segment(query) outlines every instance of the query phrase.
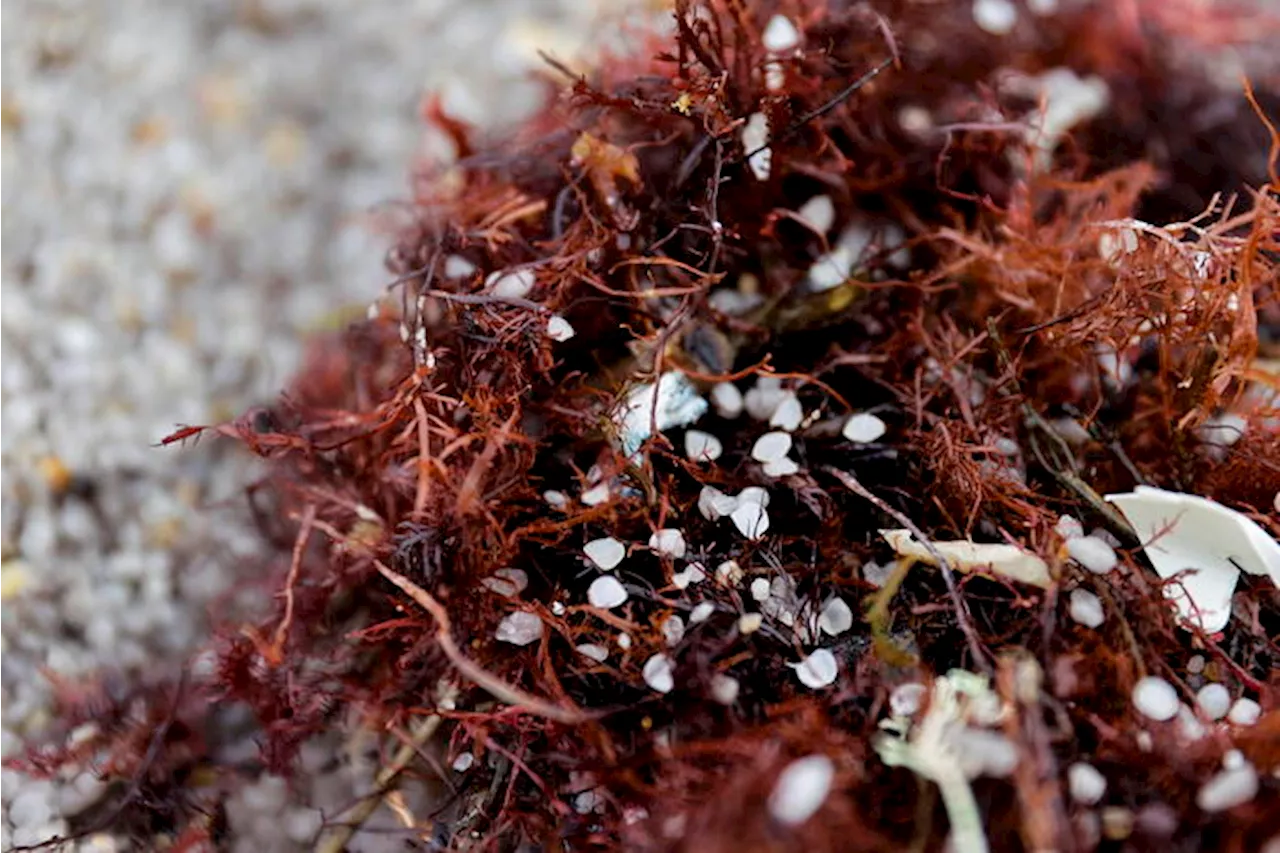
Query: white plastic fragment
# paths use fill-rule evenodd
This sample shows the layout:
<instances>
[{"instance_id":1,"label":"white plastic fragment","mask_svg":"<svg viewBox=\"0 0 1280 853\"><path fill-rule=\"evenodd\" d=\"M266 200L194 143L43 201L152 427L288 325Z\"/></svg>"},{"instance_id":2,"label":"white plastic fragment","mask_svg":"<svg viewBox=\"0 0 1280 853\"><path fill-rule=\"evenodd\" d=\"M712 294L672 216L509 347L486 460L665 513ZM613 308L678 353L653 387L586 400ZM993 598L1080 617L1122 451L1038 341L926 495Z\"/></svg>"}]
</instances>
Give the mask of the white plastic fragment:
<instances>
[{"instance_id":1,"label":"white plastic fragment","mask_svg":"<svg viewBox=\"0 0 1280 853\"><path fill-rule=\"evenodd\" d=\"M1018 14L1017 9L1010 0L974 0L972 11L973 18L978 27L988 33L1001 36L1009 34L1016 26Z\"/></svg>"},{"instance_id":2,"label":"white plastic fragment","mask_svg":"<svg viewBox=\"0 0 1280 853\"><path fill-rule=\"evenodd\" d=\"M657 383L644 383L633 388L627 393L611 416L623 451L629 456L635 453L651 435L650 426L654 423L659 432L692 424L704 415L709 405L684 374L677 371L669 371L661 375Z\"/></svg>"},{"instance_id":3,"label":"white plastic fragment","mask_svg":"<svg viewBox=\"0 0 1280 853\"><path fill-rule=\"evenodd\" d=\"M542 635L542 623L540 618L534 613L523 611L517 611L507 615L500 621L495 633L495 638L499 641L519 646L528 645L540 639Z\"/></svg>"},{"instance_id":4,"label":"white plastic fragment","mask_svg":"<svg viewBox=\"0 0 1280 853\"><path fill-rule=\"evenodd\" d=\"M738 504L754 503L766 507L770 504L770 496L767 490L762 487L756 486L752 486L743 489L737 497Z\"/></svg>"},{"instance_id":5,"label":"white plastic fragment","mask_svg":"<svg viewBox=\"0 0 1280 853\"><path fill-rule=\"evenodd\" d=\"M474 765L475 758L473 753L469 752L462 752L456 757L451 766L456 772L464 772Z\"/></svg>"},{"instance_id":6,"label":"white plastic fragment","mask_svg":"<svg viewBox=\"0 0 1280 853\"><path fill-rule=\"evenodd\" d=\"M748 165L757 180L766 180L770 175L771 169L772 151L767 147L770 139L770 130L767 115L757 111L748 118L741 131L741 142L745 153L749 155Z\"/></svg>"},{"instance_id":7,"label":"white plastic fragment","mask_svg":"<svg viewBox=\"0 0 1280 853\"><path fill-rule=\"evenodd\" d=\"M805 202L796 212L796 216L804 222L810 229L819 234L824 235L830 230L835 221L836 213L834 204L829 195L817 195Z\"/></svg>"},{"instance_id":8,"label":"white plastic fragment","mask_svg":"<svg viewBox=\"0 0 1280 853\"><path fill-rule=\"evenodd\" d=\"M1178 714L1179 702L1176 690L1169 682L1157 676L1145 676L1136 683L1132 692L1132 702L1139 712L1150 719L1161 722L1170 720Z\"/></svg>"},{"instance_id":9,"label":"white plastic fragment","mask_svg":"<svg viewBox=\"0 0 1280 853\"><path fill-rule=\"evenodd\" d=\"M715 521L724 516L729 515L739 506L739 499L729 495L711 486L703 486L699 493L698 504L699 513L709 521Z\"/></svg>"},{"instance_id":10,"label":"white plastic fragment","mask_svg":"<svg viewBox=\"0 0 1280 853\"><path fill-rule=\"evenodd\" d=\"M1228 721L1234 725L1243 726L1251 726L1256 724L1261 716L1261 706L1254 700L1243 697L1233 703L1227 715Z\"/></svg>"},{"instance_id":11,"label":"white plastic fragment","mask_svg":"<svg viewBox=\"0 0 1280 853\"><path fill-rule=\"evenodd\" d=\"M887 427L883 420L873 414L863 413L857 413L850 416L845 422L841 431L843 437L852 442L861 444L870 443L876 441L886 433Z\"/></svg>"},{"instance_id":12,"label":"white plastic fragment","mask_svg":"<svg viewBox=\"0 0 1280 853\"><path fill-rule=\"evenodd\" d=\"M567 495L563 492L558 490L548 490L543 492L542 496L545 502L554 509L563 509L568 505L569 499Z\"/></svg>"},{"instance_id":13,"label":"white plastic fragment","mask_svg":"<svg viewBox=\"0 0 1280 853\"><path fill-rule=\"evenodd\" d=\"M852 628L854 621L852 610L842 598L833 597L825 603L820 613L818 623L820 629L827 634L835 636L845 632Z\"/></svg>"},{"instance_id":14,"label":"white plastic fragment","mask_svg":"<svg viewBox=\"0 0 1280 853\"><path fill-rule=\"evenodd\" d=\"M843 284L850 278L872 239L871 233L864 224L855 223L844 230L831 250L817 259L810 268L807 274L807 282L811 292L820 293L835 288Z\"/></svg>"},{"instance_id":15,"label":"white plastic fragment","mask_svg":"<svg viewBox=\"0 0 1280 853\"><path fill-rule=\"evenodd\" d=\"M1140 486L1134 492L1108 495L1107 500L1115 504L1129 521L1156 571L1165 580L1178 576L1180 582L1166 585L1165 592L1184 619L1211 633L1224 629L1230 617L1231 601L1240 570L1270 577L1273 583L1280 585L1280 545L1260 525L1241 513L1203 497Z\"/></svg>"},{"instance_id":16,"label":"white plastic fragment","mask_svg":"<svg viewBox=\"0 0 1280 853\"><path fill-rule=\"evenodd\" d=\"M770 426L790 433L799 427L804 418L804 411L798 398L793 391L786 391L778 405L769 419Z\"/></svg>"},{"instance_id":17,"label":"white plastic fragment","mask_svg":"<svg viewBox=\"0 0 1280 853\"><path fill-rule=\"evenodd\" d=\"M606 502L610 496L610 485L606 482L602 482L594 486L583 492L580 499L583 504L587 506L595 506Z\"/></svg>"},{"instance_id":18,"label":"white plastic fragment","mask_svg":"<svg viewBox=\"0 0 1280 853\"><path fill-rule=\"evenodd\" d=\"M649 658L643 666L642 674L645 682L652 689L660 693L669 693L674 687L674 663L671 658L664 654L658 653Z\"/></svg>"},{"instance_id":19,"label":"white plastic fragment","mask_svg":"<svg viewBox=\"0 0 1280 853\"><path fill-rule=\"evenodd\" d=\"M896 716L909 717L915 715L922 707L927 688L923 684L916 682L907 682L894 687L889 696L889 704L892 714Z\"/></svg>"},{"instance_id":20,"label":"white plastic fragment","mask_svg":"<svg viewBox=\"0 0 1280 853\"><path fill-rule=\"evenodd\" d=\"M1080 537L1084 535L1083 525L1078 520L1071 516L1067 515L1060 516L1060 517L1055 525L1054 529L1063 540L1068 540Z\"/></svg>"},{"instance_id":21,"label":"white plastic fragment","mask_svg":"<svg viewBox=\"0 0 1280 853\"><path fill-rule=\"evenodd\" d=\"M730 517L738 531L747 539L754 540L762 538L769 529L769 517L765 505L752 502L743 503L739 495L739 504L733 511Z\"/></svg>"},{"instance_id":22,"label":"white plastic fragment","mask_svg":"<svg viewBox=\"0 0 1280 853\"><path fill-rule=\"evenodd\" d=\"M674 572L672 578L674 586L678 589L685 589L706 579L706 572L704 567L701 563L693 562L687 565L684 569L678 572Z\"/></svg>"},{"instance_id":23,"label":"white plastic fragment","mask_svg":"<svg viewBox=\"0 0 1280 853\"><path fill-rule=\"evenodd\" d=\"M764 421L770 420L787 393L780 387L780 383L771 377L761 377L758 381L756 386L748 390L744 398L744 404L747 414L755 420Z\"/></svg>"},{"instance_id":24,"label":"white plastic fragment","mask_svg":"<svg viewBox=\"0 0 1280 853\"><path fill-rule=\"evenodd\" d=\"M1077 563L1090 572L1097 574L1105 574L1113 570L1118 564L1118 558L1112 546L1099 537L1091 535L1067 539L1066 548L1069 556Z\"/></svg>"},{"instance_id":25,"label":"white plastic fragment","mask_svg":"<svg viewBox=\"0 0 1280 853\"><path fill-rule=\"evenodd\" d=\"M684 446L687 458L695 462L712 461L719 459L723 452L722 442L714 435L700 430L690 429L685 433Z\"/></svg>"},{"instance_id":26,"label":"white plastic fragment","mask_svg":"<svg viewBox=\"0 0 1280 853\"><path fill-rule=\"evenodd\" d=\"M740 682L735 678L723 673L716 673L712 678L710 684L710 693L713 700L723 705L732 705L736 700L740 691Z\"/></svg>"},{"instance_id":27,"label":"white plastic fragment","mask_svg":"<svg viewBox=\"0 0 1280 853\"><path fill-rule=\"evenodd\" d=\"M607 648L601 645L592 643L584 643L576 646L576 651L585 657L596 662L604 662L608 656L608 652Z\"/></svg>"},{"instance_id":28,"label":"white plastic fragment","mask_svg":"<svg viewBox=\"0 0 1280 853\"><path fill-rule=\"evenodd\" d=\"M1098 628L1105 620L1105 614L1101 601L1098 596L1084 589L1076 588L1069 595L1069 614L1074 621L1089 628Z\"/></svg>"},{"instance_id":29,"label":"white plastic fragment","mask_svg":"<svg viewBox=\"0 0 1280 853\"><path fill-rule=\"evenodd\" d=\"M685 624L682 618L678 615L672 615L663 622L661 628L664 639L667 646L675 646L680 643L684 636L685 630Z\"/></svg>"},{"instance_id":30,"label":"white plastic fragment","mask_svg":"<svg viewBox=\"0 0 1280 853\"><path fill-rule=\"evenodd\" d=\"M553 314L548 321L546 329L547 335L553 340L559 342L564 342L574 337L576 333L573 327L565 318L558 314Z\"/></svg>"},{"instance_id":31,"label":"white plastic fragment","mask_svg":"<svg viewBox=\"0 0 1280 853\"><path fill-rule=\"evenodd\" d=\"M445 264L443 273L445 278L452 279L464 278L470 276L476 271L476 266L465 258L459 255L448 255L445 260Z\"/></svg>"},{"instance_id":32,"label":"white plastic fragment","mask_svg":"<svg viewBox=\"0 0 1280 853\"><path fill-rule=\"evenodd\" d=\"M1099 802L1104 795L1107 787L1107 781L1101 772L1091 765L1085 762L1075 762L1069 766L1067 772L1068 790L1072 799L1076 802L1085 805L1093 805Z\"/></svg>"},{"instance_id":33,"label":"white plastic fragment","mask_svg":"<svg viewBox=\"0 0 1280 853\"><path fill-rule=\"evenodd\" d=\"M599 568L606 571L614 569L626 556L626 546L614 537L604 537L587 542L583 550L586 557Z\"/></svg>"},{"instance_id":34,"label":"white plastic fragment","mask_svg":"<svg viewBox=\"0 0 1280 853\"><path fill-rule=\"evenodd\" d=\"M757 439L752 448L751 453L752 458L762 463L774 462L783 458L790 452L793 440L789 433L780 431L773 431L764 434Z\"/></svg>"},{"instance_id":35,"label":"white plastic fragment","mask_svg":"<svg viewBox=\"0 0 1280 853\"><path fill-rule=\"evenodd\" d=\"M513 568L500 568L494 572L492 576L482 579L481 584L488 590L502 596L516 596L523 592L528 586L529 582L527 573L521 569Z\"/></svg>"},{"instance_id":36,"label":"white plastic fragment","mask_svg":"<svg viewBox=\"0 0 1280 853\"><path fill-rule=\"evenodd\" d=\"M522 299L528 296L535 284L536 280L534 269L526 267L513 270L497 270L488 275L485 282L485 290L493 296L510 299Z\"/></svg>"},{"instance_id":37,"label":"white plastic fragment","mask_svg":"<svg viewBox=\"0 0 1280 853\"><path fill-rule=\"evenodd\" d=\"M835 657L832 652L826 649L820 648L810 653L806 658L797 664L788 664L795 669L797 677L805 686L811 689L820 689L831 685L835 680L838 674L838 665Z\"/></svg>"},{"instance_id":38,"label":"white plastic fragment","mask_svg":"<svg viewBox=\"0 0 1280 853\"><path fill-rule=\"evenodd\" d=\"M1212 813L1221 812L1252 801L1258 793L1259 781L1257 772L1252 764L1246 763L1233 769L1225 769L1206 782L1197 792L1196 803L1202 810Z\"/></svg>"},{"instance_id":39,"label":"white plastic fragment","mask_svg":"<svg viewBox=\"0 0 1280 853\"><path fill-rule=\"evenodd\" d=\"M704 601L696 605L690 613L689 620L690 624L697 624L705 621L711 617L715 611L715 605L711 602Z\"/></svg>"},{"instance_id":40,"label":"white plastic fragment","mask_svg":"<svg viewBox=\"0 0 1280 853\"><path fill-rule=\"evenodd\" d=\"M762 471L768 478L775 479L794 475L799 472L799 465L793 460L787 457L765 463L762 467Z\"/></svg>"},{"instance_id":41,"label":"white plastic fragment","mask_svg":"<svg viewBox=\"0 0 1280 853\"><path fill-rule=\"evenodd\" d=\"M801 35L791 20L782 15L777 14L770 19L763 32L761 42L768 51L776 53L792 50L800 44Z\"/></svg>"},{"instance_id":42,"label":"white plastic fragment","mask_svg":"<svg viewBox=\"0 0 1280 853\"><path fill-rule=\"evenodd\" d=\"M605 575L594 580L588 590L588 601L592 606L604 609L610 609L619 606L627 601L628 595L627 591L617 579L611 575Z\"/></svg>"},{"instance_id":43,"label":"white plastic fragment","mask_svg":"<svg viewBox=\"0 0 1280 853\"><path fill-rule=\"evenodd\" d=\"M740 390L732 383L727 381L716 384L710 392L711 402L719 416L726 419L732 419L738 417L744 409L744 399Z\"/></svg>"},{"instance_id":44,"label":"white plastic fragment","mask_svg":"<svg viewBox=\"0 0 1280 853\"><path fill-rule=\"evenodd\" d=\"M1051 578L1047 564L1037 556L1008 544L975 543L967 540L932 542L933 549L943 556L951 568L965 572L988 572L1013 580L1046 588L1051 584ZM937 564L933 554L924 544L916 541L909 529L880 530L881 535L899 555L910 557L930 565Z\"/></svg>"},{"instance_id":45,"label":"white plastic fragment","mask_svg":"<svg viewBox=\"0 0 1280 853\"><path fill-rule=\"evenodd\" d=\"M627 632L620 632L615 639L615 641L620 648L626 650L630 648L632 644L632 638Z\"/></svg>"},{"instance_id":46,"label":"white plastic fragment","mask_svg":"<svg viewBox=\"0 0 1280 853\"><path fill-rule=\"evenodd\" d=\"M648 543L649 548L660 556L678 559L685 557L687 549L686 541L681 530L672 528L666 528L655 531L651 536Z\"/></svg>"},{"instance_id":47,"label":"white plastic fragment","mask_svg":"<svg viewBox=\"0 0 1280 853\"><path fill-rule=\"evenodd\" d=\"M767 801L767 805L771 818L786 826L796 826L804 823L818 811L829 795L835 773L835 765L826 755L815 754L793 761L782 771Z\"/></svg>"},{"instance_id":48,"label":"white plastic fragment","mask_svg":"<svg viewBox=\"0 0 1280 853\"><path fill-rule=\"evenodd\" d=\"M771 591L771 585L767 578L760 577L753 580L750 586L750 592L752 599L758 602L764 602L769 598Z\"/></svg>"},{"instance_id":49,"label":"white plastic fragment","mask_svg":"<svg viewBox=\"0 0 1280 853\"><path fill-rule=\"evenodd\" d=\"M1226 716L1232 705L1230 693L1226 687L1219 683L1209 683L1200 688L1195 699L1197 708L1204 717L1211 721L1217 721Z\"/></svg>"}]
</instances>

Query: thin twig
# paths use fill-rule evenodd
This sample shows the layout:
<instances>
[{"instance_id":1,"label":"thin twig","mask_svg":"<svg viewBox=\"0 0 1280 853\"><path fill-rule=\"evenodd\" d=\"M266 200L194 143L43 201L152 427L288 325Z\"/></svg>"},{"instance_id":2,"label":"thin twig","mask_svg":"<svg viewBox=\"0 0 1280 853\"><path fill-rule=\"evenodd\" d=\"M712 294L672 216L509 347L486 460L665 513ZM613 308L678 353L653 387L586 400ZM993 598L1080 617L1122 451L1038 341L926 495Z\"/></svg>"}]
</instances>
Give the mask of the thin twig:
<instances>
[{"instance_id":1,"label":"thin twig","mask_svg":"<svg viewBox=\"0 0 1280 853\"><path fill-rule=\"evenodd\" d=\"M961 595L952 570L947 560L924 533L909 517L892 507L861 484L854 475L831 466L824 466L824 470L839 480L842 484L892 517L910 531L934 559L946 583L959 625L966 638L976 665L988 676L994 671L972 623L967 604Z\"/></svg>"},{"instance_id":2,"label":"thin twig","mask_svg":"<svg viewBox=\"0 0 1280 853\"><path fill-rule=\"evenodd\" d=\"M373 563L380 573L412 598L437 621L436 638L442 650L462 675L501 701L524 708L532 713L554 721L572 725L592 719L590 715L575 707L567 708L552 704L503 681L466 657L458 647L451 633L451 621L445 608L427 591L375 559Z\"/></svg>"}]
</instances>

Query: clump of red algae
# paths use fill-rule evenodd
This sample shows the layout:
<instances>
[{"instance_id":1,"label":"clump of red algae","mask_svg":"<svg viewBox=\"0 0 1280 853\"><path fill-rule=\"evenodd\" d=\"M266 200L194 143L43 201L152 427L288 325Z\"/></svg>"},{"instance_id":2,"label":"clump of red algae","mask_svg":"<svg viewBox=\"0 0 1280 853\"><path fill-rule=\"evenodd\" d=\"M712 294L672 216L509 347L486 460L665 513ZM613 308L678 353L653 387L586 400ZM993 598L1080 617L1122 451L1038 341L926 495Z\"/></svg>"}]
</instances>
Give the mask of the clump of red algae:
<instances>
[{"instance_id":1,"label":"clump of red algae","mask_svg":"<svg viewBox=\"0 0 1280 853\"><path fill-rule=\"evenodd\" d=\"M330 821L317 849L338 850L371 808L410 777L451 776L436 814L400 813L410 834L460 848L784 850L1036 849L1257 850L1280 829L1276 748L1280 599L1266 578L1240 584L1230 625L1215 636L1180 626L1127 523L1100 496L1144 484L1214 498L1276 534L1279 215L1274 67L1248 86L1218 81L1192 60L1276 31L1273 15L1222 8L1213 29L1193 27L1153 2L1014 5L1010 27L965 2L860 4L680 2L652 61L610 57L593 79L577 78L511 142L485 142L431 104L427 114L455 139L458 162L423 169L388 261L394 281L371 318L315 343L306 366L278 403L213 429L269 461L256 493L265 534L284 538L279 560L259 574L264 612L222 626L211 673L177 685L139 685L104 711L82 701L63 704L65 728L101 718L93 736L37 750L17 765L32 773L88 762L122 785L82 828L214 845L219 797L241 774L198 737L221 707L248 706L259 724L263 769L291 773L302 743L322 733L384 733L382 787ZM898 560L878 531L903 527L932 542L1006 543L1038 558L1046 583ZM1255 726L1196 715L1196 690L1212 681L1261 706ZM1116 567L1102 575L1086 570L1062 516L1076 517ZM1174 691L1181 711L1157 721L1130 698L1153 677ZM1252 795L1221 803L1202 792L1242 761L1254 771ZM445 761L422 759L430 740Z\"/></svg>"}]
</instances>

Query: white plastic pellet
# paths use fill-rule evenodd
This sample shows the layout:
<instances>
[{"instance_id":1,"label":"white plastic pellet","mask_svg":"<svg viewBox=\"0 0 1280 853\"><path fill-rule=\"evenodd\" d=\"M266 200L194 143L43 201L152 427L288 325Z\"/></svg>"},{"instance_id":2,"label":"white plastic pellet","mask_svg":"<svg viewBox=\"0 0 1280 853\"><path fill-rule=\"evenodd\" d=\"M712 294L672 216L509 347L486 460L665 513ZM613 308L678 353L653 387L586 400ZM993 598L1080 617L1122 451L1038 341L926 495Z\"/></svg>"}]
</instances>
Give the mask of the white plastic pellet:
<instances>
[{"instance_id":1,"label":"white plastic pellet","mask_svg":"<svg viewBox=\"0 0 1280 853\"><path fill-rule=\"evenodd\" d=\"M649 548L659 555L676 559L683 558L687 550L687 545L682 531L678 529L668 528L655 531L649 539Z\"/></svg>"},{"instance_id":2,"label":"white plastic pellet","mask_svg":"<svg viewBox=\"0 0 1280 853\"><path fill-rule=\"evenodd\" d=\"M1176 691L1170 683L1157 676L1147 676L1138 680L1133 689L1132 700L1136 709L1145 716L1155 721L1168 721L1178 714L1179 702Z\"/></svg>"},{"instance_id":3,"label":"white plastic pellet","mask_svg":"<svg viewBox=\"0 0 1280 853\"><path fill-rule=\"evenodd\" d=\"M854 621L852 610L842 598L834 597L825 603L819 616L819 628L826 633L833 636L846 632L852 628Z\"/></svg>"},{"instance_id":4,"label":"white plastic pellet","mask_svg":"<svg viewBox=\"0 0 1280 853\"><path fill-rule=\"evenodd\" d=\"M722 442L715 436L709 433L699 430L690 429L685 433L684 444L686 457L695 462L712 461L719 459L723 452Z\"/></svg>"},{"instance_id":5,"label":"white plastic pellet","mask_svg":"<svg viewBox=\"0 0 1280 853\"><path fill-rule=\"evenodd\" d=\"M534 612L518 611L507 615L500 622L495 633L495 638L500 641L519 646L528 645L540 639L542 635L542 621Z\"/></svg>"},{"instance_id":6,"label":"white plastic pellet","mask_svg":"<svg viewBox=\"0 0 1280 853\"><path fill-rule=\"evenodd\" d=\"M797 677L805 686L814 689L820 689L831 685L835 680L838 674L838 663L830 650L820 648L813 651L800 663L791 665L795 669Z\"/></svg>"},{"instance_id":7,"label":"white plastic pellet","mask_svg":"<svg viewBox=\"0 0 1280 853\"><path fill-rule=\"evenodd\" d=\"M751 453L752 458L763 463L767 463L782 459L790 452L792 445L792 437L787 432L773 431L764 434L757 439L752 448Z\"/></svg>"},{"instance_id":8,"label":"white plastic pellet","mask_svg":"<svg viewBox=\"0 0 1280 853\"><path fill-rule=\"evenodd\" d=\"M642 673L644 680L649 687L659 693L668 693L674 688L674 663L671 658L664 654L660 653L654 655L647 660L643 667Z\"/></svg>"},{"instance_id":9,"label":"white plastic pellet","mask_svg":"<svg viewBox=\"0 0 1280 853\"><path fill-rule=\"evenodd\" d=\"M883 420L873 414L863 413L857 413L848 418L842 428L842 434L845 439L855 443L870 443L876 441L886 433L887 427Z\"/></svg>"},{"instance_id":10,"label":"white plastic pellet","mask_svg":"<svg viewBox=\"0 0 1280 853\"><path fill-rule=\"evenodd\" d=\"M553 340L559 342L564 342L574 337L576 333L571 324L562 316L555 314L549 318L546 329L547 335Z\"/></svg>"},{"instance_id":11,"label":"white plastic pellet","mask_svg":"<svg viewBox=\"0 0 1280 853\"><path fill-rule=\"evenodd\" d=\"M604 609L611 609L627 602L628 594L620 582L614 576L606 575L600 577L593 581L588 590L588 601L592 606Z\"/></svg>"},{"instance_id":12,"label":"white plastic pellet","mask_svg":"<svg viewBox=\"0 0 1280 853\"><path fill-rule=\"evenodd\" d=\"M710 400L718 415L723 418L728 419L737 418L744 410L744 399L740 390L732 382L722 382L715 385L710 392Z\"/></svg>"},{"instance_id":13,"label":"white plastic pellet","mask_svg":"<svg viewBox=\"0 0 1280 853\"><path fill-rule=\"evenodd\" d=\"M1217 683L1210 683L1205 685L1197 692L1195 701L1198 711L1207 719L1213 721L1219 720L1226 716L1231 707L1231 700L1230 693L1224 685Z\"/></svg>"},{"instance_id":14,"label":"white plastic pellet","mask_svg":"<svg viewBox=\"0 0 1280 853\"><path fill-rule=\"evenodd\" d=\"M1118 558L1112 546L1096 536L1084 536L1068 539L1066 543L1067 552L1072 559L1087 570L1096 574L1105 574L1113 570L1118 565Z\"/></svg>"},{"instance_id":15,"label":"white plastic pellet","mask_svg":"<svg viewBox=\"0 0 1280 853\"><path fill-rule=\"evenodd\" d=\"M803 824L819 810L829 795L835 774L835 766L831 759L823 755L811 755L792 762L782 771L767 801L767 807L772 818L783 825L792 826Z\"/></svg>"},{"instance_id":16,"label":"white plastic pellet","mask_svg":"<svg viewBox=\"0 0 1280 853\"><path fill-rule=\"evenodd\" d=\"M786 392L770 417L769 422L770 426L787 432L791 432L798 428L804 419L804 412L799 399L794 392Z\"/></svg>"},{"instance_id":17,"label":"white plastic pellet","mask_svg":"<svg viewBox=\"0 0 1280 853\"><path fill-rule=\"evenodd\" d=\"M1105 622L1105 614L1101 600L1098 596L1086 590L1078 588L1069 593L1069 614L1074 621L1089 628L1097 628Z\"/></svg>"},{"instance_id":18,"label":"white plastic pellet","mask_svg":"<svg viewBox=\"0 0 1280 853\"><path fill-rule=\"evenodd\" d=\"M583 550L586 557L599 568L606 571L614 569L626 557L626 547L618 540L612 537L603 537L587 543Z\"/></svg>"},{"instance_id":19,"label":"white plastic pellet","mask_svg":"<svg viewBox=\"0 0 1280 853\"><path fill-rule=\"evenodd\" d=\"M732 705L738 697L740 689L740 684L736 678L722 673L718 673L712 676L710 684L710 692L712 699L723 705Z\"/></svg>"},{"instance_id":20,"label":"white plastic pellet","mask_svg":"<svg viewBox=\"0 0 1280 853\"><path fill-rule=\"evenodd\" d=\"M1197 793L1196 803L1204 811L1214 813L1224 811L1251 802L1258 793L1259 781L1257 772L1252 764L1246 763L1233 769L1223 770L1203 785Z\"/></svg>"},{"instance_id":21,"label":"white plastic pellet","mask_svg":"<svg viewBox=\"0 0 1280 853\"><path fill-rule=\"evenodd\" d=\"M534 269L522 268L515 270L503 270L490 273L486 280L486 291L495 296L511 299L524 299L532 290L536 281Z\"/></svg>"},{"instance_id":22,"label":"white plastic pellet","mask_svg":"<svg viewBox=\"0 0 1280 853\"><path fill-rule=\"evenodd\" d=\"M748 539L755 540L763 537L769 528L769 516L764 505L752 502L744 504L740 502L738 507L731 514L731 519L740 533Z\"/></svg>"},{"instance_id":23,"label":"white plastic pellet","mask_svg":"<svg viewBox=\"0 0 1280 853\"><path fill-rule=\"evenodd\" d=\"M777 53L792 50L800 44L801 35L791 20L782 15L774 15L767 24L761 38L761 42L768 51Z\"/></svg>"},{"instance_id":24,"label":"white plastic pellet","mask_svg":"<svg viewBox=\"0 0 1280 853\"><path fill-rule=\"evenodd\" d=\"M1261 716L1261 708L1258 702L1251 699L1241 697L1231 707L1227 716L1228 721L1234 725L1245 726L1251 726L1257 723Z\"/></svg>"},{"instance_id":25,"label":"white plastic pellet","mask_svg":"<svg viewBox=\"0 0 1280 853\"><path fill-rule=\"evenodd\" d=\"M836 213L834 204L828 195L819 195L811 198L802 205L797 212L797 216L816 233L824 235L829 232L835 221Z\"/></svg>"},{"instance_id":26,"label":"white plastic pellet","mask_svg":"<svg viewBox=\"0 0 1280 853\"><path fill-rule=\"evenodd\" d=\"M1076 762L1069 766L1067 772L1068 789L1071 797L1074 801L1083 805L1093 805L1099 802L1104 795L1107 787L1107 782L1103 774L1090 764L1083 762Z\"/></svg>"}]
</instances>

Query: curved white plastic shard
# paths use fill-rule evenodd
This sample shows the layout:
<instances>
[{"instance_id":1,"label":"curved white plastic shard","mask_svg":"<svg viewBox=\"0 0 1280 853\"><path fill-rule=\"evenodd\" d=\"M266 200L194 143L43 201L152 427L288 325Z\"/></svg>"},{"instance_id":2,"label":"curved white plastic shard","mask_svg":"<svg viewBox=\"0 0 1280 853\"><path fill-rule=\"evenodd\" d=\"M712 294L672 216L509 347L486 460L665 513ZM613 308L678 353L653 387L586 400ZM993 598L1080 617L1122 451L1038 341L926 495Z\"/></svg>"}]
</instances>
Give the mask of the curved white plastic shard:
<instances>
[{"instance_id":1,"label":"curved white plastic shard","mask_svg":"<svg viewBox=\"0 0 1280 853\"><path fill-rule=\"evenodd\" d=\"M1145 553L1162 580L1180 575L1179 582L1169 586L1166 593L1184 619L1212 634L1223 629L1230 618L1232 598L1240 570L1269 577L1280 587L1280 544L1249 517L1207 498L1140 485L1133 492L1108 495L1106 499L1119 508L1144 544Z\"/></svg>"},{"instance_id":2,"label":"curved white plastic shard","mask_svg":"<svg viewBox=\"0 0 1280 853\"><path fill-rule=\"evenodd\" d=\"M652 424L660 432L694 423L707 411L708 403L686 377L678 371L668 371L659 378L658 382L638 385L628 392L611 415L624 453L629 457L636 453L650 436Z\"/></svg>"}]
</instances>

